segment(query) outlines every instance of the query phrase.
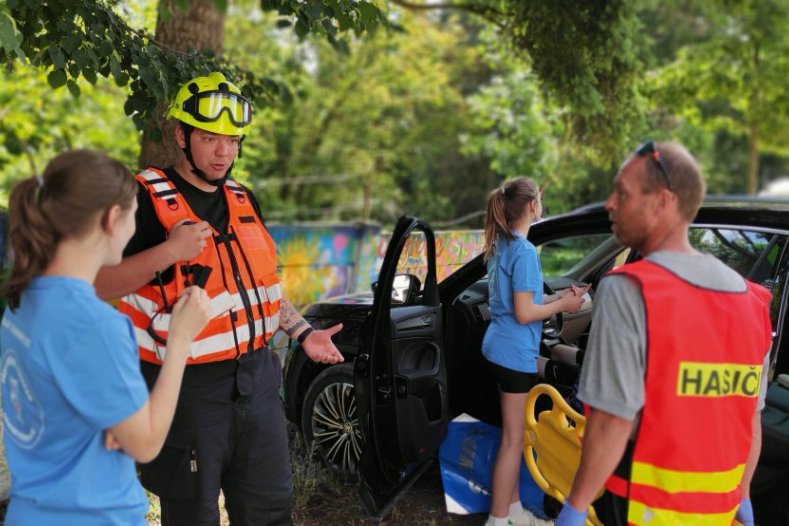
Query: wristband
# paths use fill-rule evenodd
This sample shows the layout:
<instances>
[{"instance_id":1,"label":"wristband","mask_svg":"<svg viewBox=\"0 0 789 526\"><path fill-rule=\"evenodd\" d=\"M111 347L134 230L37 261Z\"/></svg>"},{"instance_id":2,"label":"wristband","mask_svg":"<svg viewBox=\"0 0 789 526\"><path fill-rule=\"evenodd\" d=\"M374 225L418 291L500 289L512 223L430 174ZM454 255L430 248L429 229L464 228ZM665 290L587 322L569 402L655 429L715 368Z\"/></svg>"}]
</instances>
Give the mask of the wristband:
<instances>
[{"instance_id":1,"label":"wristband","mask_svg":"<svg viewBox=\"0 0 789 526\"><path fill-rule=\"evenodd\" d=\"M306 339L314 330L312 327L308 327L298 335L297 340L298 344L303 344Z\"/></svg>"}]
</instances>

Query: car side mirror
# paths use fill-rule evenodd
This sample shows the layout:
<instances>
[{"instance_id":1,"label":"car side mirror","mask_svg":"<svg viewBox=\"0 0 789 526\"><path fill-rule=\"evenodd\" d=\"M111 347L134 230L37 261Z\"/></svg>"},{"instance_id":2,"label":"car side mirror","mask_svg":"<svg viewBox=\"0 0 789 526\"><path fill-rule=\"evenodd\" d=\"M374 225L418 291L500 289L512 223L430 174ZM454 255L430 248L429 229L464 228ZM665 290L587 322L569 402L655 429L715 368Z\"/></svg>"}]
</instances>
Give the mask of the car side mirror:
<instances>
[{"instance_id":1,"label":"car side mirror","mask_svg":"<svg viewBox=\"0 0 789 526\"><path fill-rule=\"evenodd\" d=\"M417 276L409 274L399 274L394 277L392 292L392 303L401 304L410 304L414 303L421 289L421 282Z\"/></svg>"},{"instance_id":2,"label":"car side mirror","mask_svg":"<svg viewBox=\"0 0 789 526\"><path fill-rule=\"evenodd\" d=\"M394 279L391 294L391 302L395 304L410 304L415 301L421 289L421 282L418 277L410 274L397 274ZM374 294L378 286L378 281L370 283L372 291Z\"/></svg>"}]
</instances>

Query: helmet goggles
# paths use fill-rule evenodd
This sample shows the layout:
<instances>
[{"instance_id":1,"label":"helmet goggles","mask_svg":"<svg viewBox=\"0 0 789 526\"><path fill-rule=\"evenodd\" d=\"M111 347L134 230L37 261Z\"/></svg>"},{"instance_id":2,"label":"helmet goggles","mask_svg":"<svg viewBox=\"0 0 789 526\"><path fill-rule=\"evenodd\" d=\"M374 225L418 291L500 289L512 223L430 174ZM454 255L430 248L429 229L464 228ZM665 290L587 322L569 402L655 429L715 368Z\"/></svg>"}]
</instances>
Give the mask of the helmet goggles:
<instances>
[{"instance_id":1,"label":"helmet goggles","mask_svg":"<svg viewBox=\"0 0 789 526\"><path fill-rule=\"evenodd\" d=\"M218 121L223 112L226 112L229 119L235 126L243 127L249 124L252 118L252 110L249 101L240 94L226 91L208 91L193 95L183 102L182 109L197 121L202 122L213 122Z\"/></svg>"}]
</instances>

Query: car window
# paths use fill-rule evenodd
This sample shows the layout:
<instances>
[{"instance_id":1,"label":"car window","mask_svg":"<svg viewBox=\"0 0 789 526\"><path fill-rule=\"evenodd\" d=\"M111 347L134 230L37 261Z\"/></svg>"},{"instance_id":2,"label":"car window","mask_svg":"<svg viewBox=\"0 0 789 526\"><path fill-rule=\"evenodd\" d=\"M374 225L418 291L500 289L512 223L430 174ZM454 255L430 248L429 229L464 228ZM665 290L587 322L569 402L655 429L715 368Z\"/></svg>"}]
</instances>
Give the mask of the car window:
<instances>
[{"instance_id":1,"label":"car window","mask_svg":"<svg viewBox=\"0 0 789 526\"><path fill-rule=\"evenodd\" d=\"M457 231L435 231L436 266L437 280L440 282L457 270L484 250L484 233L480 230L461 230ZM427 249L423 232L413 232L406 241L406 245L398 261L397 273L416 275L423 284L427 271ZM382 248L386 247L389 239L388 234L386 237L382 236ZM386 250L381 250L381 255Z\"/></svg>"},{"instance_id":2,"label":"car window","mask_svg":"<svg viewBox=\"0 0 789 526\"><path fill-rule=\"evenodd\" d=\"M774 326L777 320L784 283L782 277L786 275L786 270L779 271L786 239L785 235L741 229L706 227L692 227L689 235L692 245L699 250L713 255L735 270L744 277L767 288L772 293L771 316Z\"/></svg>"},{"instance_id":3,"label":"car window","mask_svg":"<svg viewBox=\"0 0 789 526\"><path fill-rule=\"evenodd\" d=\"M416 276L423 285L427 272L427 247L424 236L422 232L413 232L408 238L398 261L396 274L406 274Z\"/></svg>"},{"instance_id":4,"label":"car window","mask_svg":"<svg viewBox=\"0 0 789 526\"><path fill-rule=\"evenodd\" d=\"M706 227L691 228L690 235L691 243L699 250L713 255L745 277L750 277L752 271L773 238L773 234L743 230Z\"/></svg>"},{"instance_id":5,"label":"car window","mask_svg":"<svg viewBox=\"0 0 789 526\"><path fill-rule=\"evenodd\" d=\"M543 274L547 276L575 276L583 274L582 269L590 269L600 258L609 259L613 253L620 249L610 233L605 233L564 237L546 242L538 246Z\"/></svg>"}]
</instances>

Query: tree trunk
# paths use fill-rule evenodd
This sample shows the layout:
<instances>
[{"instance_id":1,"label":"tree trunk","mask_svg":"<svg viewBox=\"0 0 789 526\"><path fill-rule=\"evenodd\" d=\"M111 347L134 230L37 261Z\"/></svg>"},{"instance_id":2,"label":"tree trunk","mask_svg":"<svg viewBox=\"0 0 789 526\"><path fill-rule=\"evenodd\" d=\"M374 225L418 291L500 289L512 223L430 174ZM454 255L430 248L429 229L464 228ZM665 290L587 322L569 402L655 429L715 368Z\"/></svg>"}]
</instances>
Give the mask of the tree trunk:
<instances>
[{"instance_id":1,"label":"tree trunk","mask_svg":"<svg viewBox=\"0 0 789 526\"><path fill-rule=\"evenodd\" d=\"M754 195L757 193L758 185L759 152L758 150L759 128L756 122L749 123L748 144L748 159L746 183L746 193L749 195Z\"/></svg>"},{"instance_id":2,"label":"tree trunk","mask_svg":"<svg viewBox=\"0 0 789 526\"><path fill-rule=\"evenodd\" d=\"M218 57L223 51L225 14L215 6L215 0L189 0L185 11L179 7L179 0L160 0L160 5L172 15L168 20L158 19L154 38L159 43L171 49L184 53L194 50L199 51L210 51ZM148 123L148 129L143 135L139 160L140 167L153 166L164 167L173 164L177 149L173 139L173 125L164 121L164 113L167 107L167 103L162 103ZM152 139L151 130L162 130L162 142Z\"/></svg>"},{"instance_id":3,"label":"tree trunk","mask_svg":"<svg viewBox=\"0 0 789 526\"><path fill-rule=\"evenodd\" d=\"M746 179L746 193L749 195L756 195L758 188L759 148L759 132L760 134L758 115L760 115L761 103L761 79L762 75L760 55L760 46L758 40L752 40L751 61L750 65L755 81L752 81L750 87L748 110L750 117L748 123L748 161Z\"/></svg>"}]
</instances>

